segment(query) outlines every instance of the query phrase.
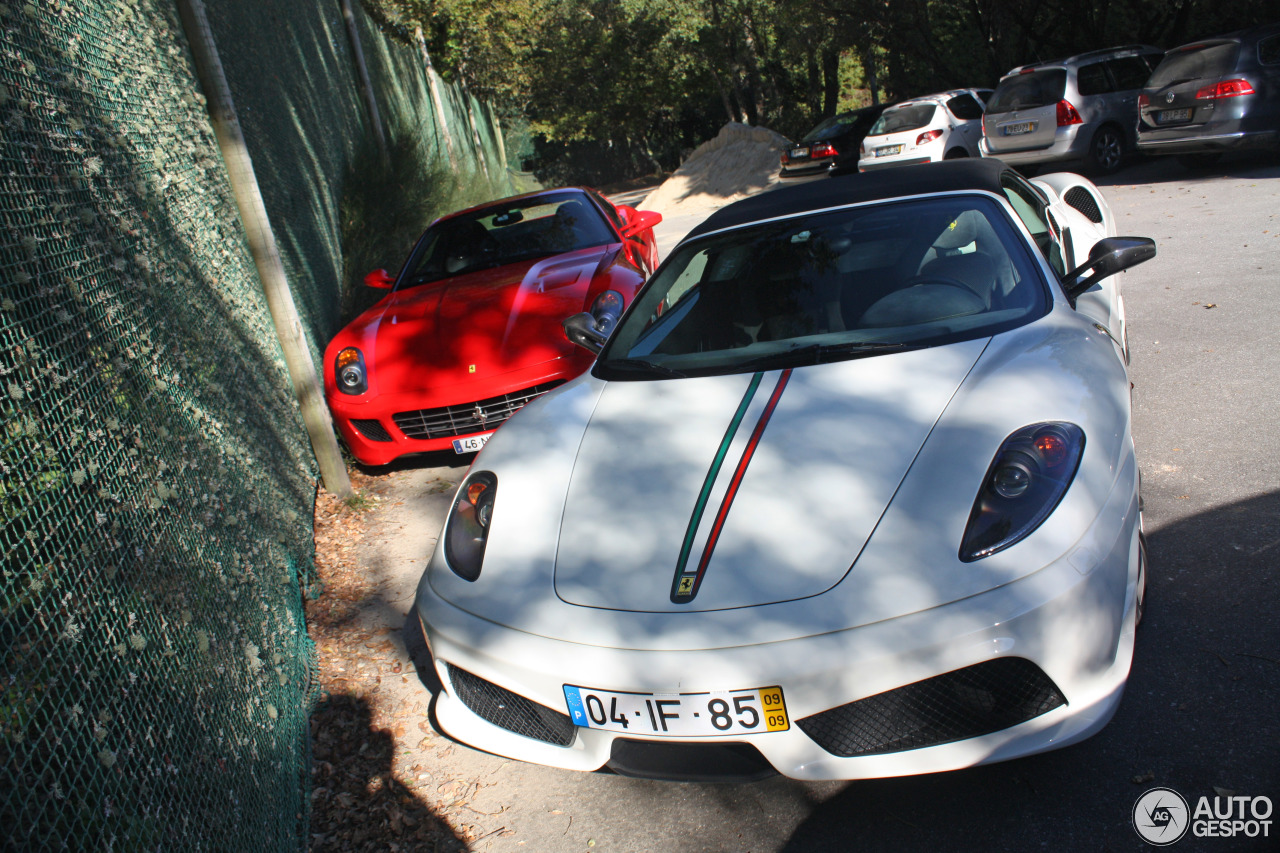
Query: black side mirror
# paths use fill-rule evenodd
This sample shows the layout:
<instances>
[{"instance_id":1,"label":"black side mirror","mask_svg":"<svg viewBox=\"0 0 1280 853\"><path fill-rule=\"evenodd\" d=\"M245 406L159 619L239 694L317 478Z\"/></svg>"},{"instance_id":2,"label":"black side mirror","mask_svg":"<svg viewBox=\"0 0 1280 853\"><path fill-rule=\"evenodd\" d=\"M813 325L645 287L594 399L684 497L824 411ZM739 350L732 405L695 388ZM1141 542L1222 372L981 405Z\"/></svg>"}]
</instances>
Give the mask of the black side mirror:
<instances>
[{"instance_id":1,"label":"black side mirror","mask_svg":"<svg viewBox=\"0 0 1280 853\"><path fill-rule=\"evenodd\" d=\"M597 328L597 320L590 312L583 312L572 316L563 321L562 325L565 335L571 343L583 347L595 354L599 354L608 338L608 330L601 330Z\"/></svg>"},{"instance_id":2,"label":"black side mirror","mask_svg":"<svg viewBox=\"0 0 1280 853\"><path fill-rule=\"evenodd\" d=\"M1105 278L1155 257L1156 245L1152 239L1140 237L1109 237L1097 242L1091 251L1087 262L1065 274L1062 279L1065 292L1073 306L1077 297Z\"/></svg>"}]
</instances>

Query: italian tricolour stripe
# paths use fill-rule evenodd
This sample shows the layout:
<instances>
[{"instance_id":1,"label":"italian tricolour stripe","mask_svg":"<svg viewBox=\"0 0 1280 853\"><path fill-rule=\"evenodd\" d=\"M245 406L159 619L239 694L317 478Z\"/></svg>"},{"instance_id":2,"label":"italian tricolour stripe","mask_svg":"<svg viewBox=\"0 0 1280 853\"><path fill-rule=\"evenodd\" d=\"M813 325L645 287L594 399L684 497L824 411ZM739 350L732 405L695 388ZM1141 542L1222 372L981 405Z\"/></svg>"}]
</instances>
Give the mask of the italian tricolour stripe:
<instances>
[{"instance_id":1,"label":"italian tricolour stripe","mask_svg":"<svg viewBox=\"0 0 1280 853\"><path fill-rule=\"evenodd\" d=\"M706 516L706 511L721 475L730 450L763 381L764 373L755 373L721 441L701 489L683 541L673 581L671 600L675 603L688 603L696 596L742 481L773 413L789 380L792 371L788 369L781 372L765 405L756 417L754 426L730 475L718 508L707 527L699 558L694 567L690 567L692 555Z\"/></svg>"}]
</instances>

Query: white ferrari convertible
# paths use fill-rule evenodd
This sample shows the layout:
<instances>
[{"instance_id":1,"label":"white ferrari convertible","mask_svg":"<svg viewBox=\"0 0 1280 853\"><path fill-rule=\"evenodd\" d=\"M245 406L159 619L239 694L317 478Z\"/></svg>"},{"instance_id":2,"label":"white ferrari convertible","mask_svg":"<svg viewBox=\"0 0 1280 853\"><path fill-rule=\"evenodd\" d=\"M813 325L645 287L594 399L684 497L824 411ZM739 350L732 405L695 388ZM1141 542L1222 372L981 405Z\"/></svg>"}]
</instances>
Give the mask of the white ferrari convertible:
<instances>
[{"instance_id":1,"label":"white ferrari convertible","mask_svg":"<svg viewBox=\"0 0 1280 853\"><path fill-rule=\"evenodd\" d=\"M452 737L493 753L552 766L665 779L749 779L777 772L799 779L851 779L933 772L1007 759L1073 744L1103 728L1121 701L1143 604L1145 565L1119 272L1156 255L1149 239L1115 236L1112 214L1097 186L1077 175L1057 174L1030 181L994 160L937 163L784 188L722 208L686 237L624 312L621 297L564 322L569 338L600 353L590 372L527 405L482 449L463 482L417 592L416 607L442 687L433 704L438 725Z\"/></svg>"}]
</instances>

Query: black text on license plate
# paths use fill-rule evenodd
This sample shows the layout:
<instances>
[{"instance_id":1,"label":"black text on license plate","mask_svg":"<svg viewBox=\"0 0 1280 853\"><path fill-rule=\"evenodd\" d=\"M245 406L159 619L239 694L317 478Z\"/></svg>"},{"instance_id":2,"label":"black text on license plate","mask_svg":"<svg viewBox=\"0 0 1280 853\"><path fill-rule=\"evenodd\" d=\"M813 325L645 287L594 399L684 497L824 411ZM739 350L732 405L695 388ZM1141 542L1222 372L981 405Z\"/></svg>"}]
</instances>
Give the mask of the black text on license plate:
<instances>
[{"instance_id":1,"label":"black text on license plate","mask_svg":"<svg viewBox=\"0 0 1280 853\"><path fill-rule=\"evenodd\" d=\"M490 432L458 439L454 439L452 443L455 453L460 454L475 452L479 451L487 442L493 433Z\"/></svg>"},{"instance_id":2,"label":"black text on license plate","mask_svg":"<svg viewBox=\"0 0 1280 853\"><path fill-rule=\"evenodd\" d=\"M1031 122L1021 122L1021 123L1006 125L1001 129L1006 136L1013 135L1019 135L1031 132L1035 128L1035 123Z\"/></svg>"},{"instance_id":3,"label":"black text on license plate","mask_svg":"<svg viewBox=\"0 0 1280 853\"><path fill-rule=\"evenodd\" d=\"M804 158L809 156L810 151L809 147L799 147L790 149L789 156L794 159Z\"/></svg>"},{"instance_id":4,"label":"black text on license plate","mask_svg":"<svg viewBox=\"0 0 1280 853\"><path fill-rule=\"evenodd\" d=\"M763 733L789 730L789 720L781 688L776 686L743 690L672 694L633 693L608 691L565 685L563 689L571 718L576 726L640 735L653 735L671 737L698 737Z\"/></svg>"},{"instance_id":5,"label":"black text on license plate","mask_svg":"<svg viewBox=\"0 0 1280 853\"><path fill-rule=\"evenodd\" d=\"M1163 124L1190 121L1192 111L1189 107L1184 109L1166 110L1162 111L1157 114L1157 123Z\"/></svg>"},{"instance_id":6,"label":"black text on license plate","mask_svg":"<svg viewBox=\"0 0 1280 853\"><path fill-rule=\"evenodd\" d=\"M891 146L886 146L876 149L875 154L876 157L892 156L901 153L903 146L901 145L893 145Z\"/></svg>"}]
</instances>

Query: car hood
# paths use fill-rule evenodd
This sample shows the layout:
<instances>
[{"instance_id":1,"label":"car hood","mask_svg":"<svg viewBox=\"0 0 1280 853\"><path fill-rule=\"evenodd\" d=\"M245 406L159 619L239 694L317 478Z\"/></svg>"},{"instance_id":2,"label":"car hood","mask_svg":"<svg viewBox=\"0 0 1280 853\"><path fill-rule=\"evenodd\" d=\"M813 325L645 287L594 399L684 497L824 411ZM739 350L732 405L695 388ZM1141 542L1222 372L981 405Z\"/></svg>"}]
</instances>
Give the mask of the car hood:
<instances>
[{"instance_id":1,"label":"car hood","mask_svg":"<svg viewBox=\"0 0 1280 853\"><path fill-rule=\"evenodd\" d=\"M575 349L562 332L562 320L582 310L595 273L617 247L603 246L548 258L478 271L395 293L354 322L348 331L360 341L370 365L371 390L393 389L397 392L410 392L493 376L526 366L575 354Z\"/></svg>"},{"instance_id":2,"label":"car hood","mask_svg":"<svg viewBox=\"0 0 1280 853\"><path fill-rule=\"evenodd\" d=\"M933 427L982 352L983 340L923 350L766 373L641 382L609 382L603 387L582 436L567 489L554 564L556 595L572 604L623 611L672 612L740 608L816 596L839 583L857 559Z\"/></svg>"}]
</instances>

